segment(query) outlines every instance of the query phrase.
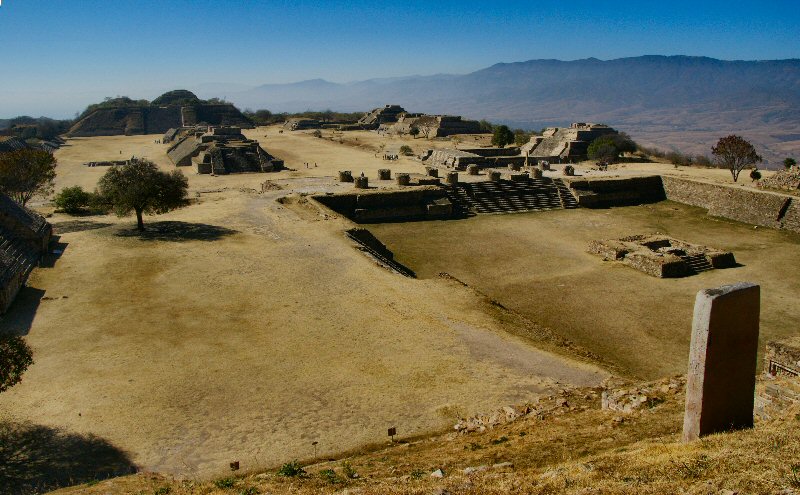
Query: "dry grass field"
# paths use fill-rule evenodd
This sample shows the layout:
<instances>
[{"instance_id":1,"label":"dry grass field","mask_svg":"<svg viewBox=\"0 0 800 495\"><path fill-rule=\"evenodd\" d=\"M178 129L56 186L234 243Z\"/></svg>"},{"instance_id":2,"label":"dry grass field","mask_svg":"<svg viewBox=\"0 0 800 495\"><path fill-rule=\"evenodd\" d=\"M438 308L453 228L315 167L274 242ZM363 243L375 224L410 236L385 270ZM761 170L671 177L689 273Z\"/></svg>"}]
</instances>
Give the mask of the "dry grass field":
<instances>
[{"instance_id":1,"label":"dry grass field","mask_svg":"<svg viewBox=\"0 0 800 495\"><path fill-rule=\"evenodd\" d=\"M462 221L385 224L372 230L422 277L413 280L387 272L355 249L342 233L351 223L305 202L302 194L353 188L330 180L343 168L375 177L377 169L423 173L424 165L411 157L388 163L379 157L407 143L418 152L430 146L452 146L452 141L388 138L364 131L314 138L307 132L284 132L274 127L245 131L291 168L285 172L214 177L188 174L192 205L168 214L145 218L147 234L137 234L133 218L51 216L63 253L35 272L2 325L26 336L36 359L21 384L0 395L1 436L42 454L36 463L21 462L0 476L38 486L64 485L136 469L195 479L221 476L234 459L248 472L311 456L314 441L323 457L385 440L387 427L396 426L401 436L424 435L450 427L455 418L530 400L565 387L598 385L612 373L642 378L684 372L692 298L698 289L744 278L764 286L764 336L779 336L795 328L800 317L792 302L798 288L798 236L706 218L700 210L670 204L592 211L564 211L474 218ZM658 230L685 240L733 250L742 267L676 280L658 280L584 253L588 240ZM158 136L75 138L59 151L58 189L76 184L91 190L105 169L84 167L83 162L141 156L172 170ZM549 330L598 355L596 360L552 337ZM443 270L471 286L435 276ZM276 200L289 194L296 200L283 205ZM610 172L621 175L646 164ZM261 193L265 179L275 185Z\"/></svg>"},{"instance_id":2,"label":"dry grass field","mask_svg":"<svg viewBox=\"0 0 800 495\"><path fill-rule=\"evenodd\" d=\"M369 172L385 165L373 153L309 137L277 134L268 149L280 157L288 149L306 150L301 160L318 161L323 173L299 170L300 159L285 153L293 172L216 177L188 175L194 204L169 214L146 218L148 234L137 235L132 218L74 217L58 214L51 217L64 253L48 268L37 269L12 310L3 317L3 325L27 336L36 360L20 384L0 397L0 416L22 428L34 425L98 440L117 450L87 461L99 467L113 460L115 470L137 468L193 477L220 473L235 458L245 467L267 466L309 453L314 440L324 456L384 438L389 425L408 435L440 430L457 416L529 398L562 384L589 385L599 383L608 373L595 366L536 348L505 331L508 324L493 317L482 298L457 283L406 279L376 266L343 237L344 222L318 215L300 215L275 201L295 185L297 190L316 189L318 183L303 176L333 174L338 167L358 164ZM90 188L104 170L82 166L84 161L116 158L120 153L151 157L167 167L152 136L75 139L58 153L60 166L57 189L77 183ZM254 190L267 178L283 184L287 189L258 194ZM51 476L62 483L78 474L59 472Z\"/></svg>"}]
</instances>

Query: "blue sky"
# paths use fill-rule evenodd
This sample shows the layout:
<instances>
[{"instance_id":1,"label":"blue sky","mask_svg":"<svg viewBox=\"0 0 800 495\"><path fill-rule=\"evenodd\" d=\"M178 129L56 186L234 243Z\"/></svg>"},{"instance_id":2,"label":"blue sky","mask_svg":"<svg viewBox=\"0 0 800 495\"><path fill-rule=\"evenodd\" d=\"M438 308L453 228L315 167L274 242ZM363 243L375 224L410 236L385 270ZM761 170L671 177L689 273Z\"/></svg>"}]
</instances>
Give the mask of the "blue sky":
<instances>
[{"instance_id":1,"label":"blue sky","mask_svg":"<svg viewBox=\"0 0 800 495\"><path fill-rule=\"evenodd\" d=\"M607 59L648 54L675 55L701 55L724 59L771 59L800 58L800 11L797 1L728 2L673 1L669 2L559 1L357 1L161 0L3 0L0 9L0 45L3 49L0 84L0 118L21 114L69 116L105 96L121 95L151 99L169 88L195 89L209 83L253 85L321 78L337 82L415 74L466 73L497 63L543 58L568 60L592 57Z\"/></svg>"}]
</instances>

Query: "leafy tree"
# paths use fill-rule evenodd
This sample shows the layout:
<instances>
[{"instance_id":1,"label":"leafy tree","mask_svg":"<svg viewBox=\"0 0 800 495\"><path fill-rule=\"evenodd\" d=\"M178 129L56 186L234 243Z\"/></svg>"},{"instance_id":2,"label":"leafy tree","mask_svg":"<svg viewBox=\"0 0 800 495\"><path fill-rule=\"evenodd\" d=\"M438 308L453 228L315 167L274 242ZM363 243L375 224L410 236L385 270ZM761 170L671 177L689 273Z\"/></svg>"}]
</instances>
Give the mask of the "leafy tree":
<instances>
[{"instance_id":1,"label":"leafy tree","mask_svg":"<svg viewBox=\"0 0 800 495\"><path fill-rule=\"evenodd\" d=\"M712 147L712 153L721 167L729 169L732 175L733 181L737 183L740 172L746 168L762 161L762 157L757 154L753 145L741 137L736 135L730 135L719 140L716 146Z\"/></svg>"},{"instance_id":2,"label":"leafy tree","mask_svg":"<svg viewBox=\"0 0 800 495\"><path fill-rule=\"evenodd\" d=\"M121 217L128 215L132 211L136 213L138 230L143 232L144 226L142 217L143 213L154 214L164 213L185 205L188 186L188 180L181 172L176 170L169 173L160 171L153 162L144 159L133 160L125 165L111 167L101 178L98 185L101 196L110 204L117 215Z\"/></svg>"},{"instance_id":3,"label":"leafy tree","mask_svg":"<svg viewBox=\"0 0 800 495\"><path fill-rule=\"evenodd\" d=\"M522 129L516 129L513 131L514 135L514 141L515 145L520 146L525 145L530 139L533 134Z\"/></svg>"},{"instance_id":4,"label":"leafy tree","mask_svg":"<svg viewBox=\"0 0 800 495\"><path fill-rule=\"evenodd\" d=\"M753 182L760 180L762 176L761 172L756 168L755 168L749 173L750 177Z\"/></svg>"},{"instance_id":5,"label":"leafy tree","mask_svg":"<svg viewBox=\"0 0 800 495\"><path fill-rule=\"evenodd\" d=\"M55 197L53 201L56 207L67 213L77 213L86 208L92 200L92 194L83 190L83 188L79 186L73 186L62 189Z\"/></svg>"},{"instance_id":6,"label":"leafy tree","mask_svg":"<svg viewBox=\"0 0 800 495\"><path fill-rule=\"evenodd\" d=\"M785 169L789 169L796 165L797 163L795 159L790 157L787 157L783 162Z\"/></svg>"},{"instance_id":7,"label":"leafy tree","mask_svg":"<svg viewBox=\"0 0 800 495\"><path fill-rule=\"evenodd\" d=\"M514 133L510 130L508 126L505 125L495 126L491 143L496 146L503 147L514 142L515 138Z\"/></svg>"},{"instance_id":8,"label":"leafy tree","mask_svg":"<svg viewBox=\"0 0 800 495\"><path fill-rule=\"evenodd\" d=\"M420 134L420 130L418 127L414 126L412 126L409 131L409 134L415 139Z\"/></svg>"},{"instance_id":9,"label":"leafy tree","mask_svg":"<svg viewBox=\"0 0 800 495\"><path fill-rule=\"evenodd\" d=\"M56 159L47 151L36 149L27 148L0 154L0 190L11 197L23 206L35 195L47 196L52 192L55 175Z\"/></svg>"},{"instance_id":10,"label":"leafy tree","mask_svg":"<svg viewBox=\"0 0 800 495\"><path fill-rule=\"evenodd\" d=\"M618 158L620 153L613 140L608 136L601 136L591 142L587 150L587 154L590 159L609 161L613 161Z\"/></svg>"},{"instance_id":11,"label":"leafy tree","mask_svg":"<svg viewBox=\"0 0 800 495\"><path fill-rule=\"evenodd\" d=\"M0 393L20 382L22 375L29 366L33 363L31 350L21 337L9 335L0 334Z\"/></svg>"},{"instance_id":12,"label":"leafy tree","mask_svg":"<svg viewBox=\"0 0 800 495\"><path fill-rule=\"evenodd\" d=\"M402 145L401 147L400 145L399 152L405 156L409 156L413 155L413 150L410 146L406 145Z\"/></svg>"}]
</instances>

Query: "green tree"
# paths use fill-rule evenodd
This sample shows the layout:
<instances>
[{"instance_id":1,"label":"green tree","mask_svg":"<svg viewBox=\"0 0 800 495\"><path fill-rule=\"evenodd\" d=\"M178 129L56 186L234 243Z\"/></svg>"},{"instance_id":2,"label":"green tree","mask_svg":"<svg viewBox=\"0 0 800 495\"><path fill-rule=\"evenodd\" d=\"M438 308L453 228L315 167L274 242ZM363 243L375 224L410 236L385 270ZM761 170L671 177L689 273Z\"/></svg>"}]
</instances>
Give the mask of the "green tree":
<instances>
[{"instance_id":1,"label":"green tree","mask_svg":"<svg viewBox=\"0 0 800 495\"><path fill-rule=\"evenodd\" d=\"M493 132L495 126L488 121L484 119L483 119L479 121L479 127L482 132Z\"/></svg>"},{"instance_id":2,"label":"green tree","mask_svg":"<svg viewBox=\"0 0 800 495\"><path fill-rule=\"evenodd\" d=\"M498 147L503 147L514 142L514 133L510 130L508 126L505 125L495 126L492 138L492 144Z\"/></svg>"},{"instance_id":3,"label":"green tree","mask_svg":"<svg viewBox=\"0 0 800 495\"><path fill-rule=\"evenodd\" d=\"M55 197L53 201L56 207L67 213L77 213L88 207L92 200L92 194L86 191L85 192L81 186L73 186L62 189Z\"/></svg>"},{"instance_id":4,"label":"green tree","mask_svg":"<svg viewBox=\"0 0 800 495\"><path fill-rule=\"evenodd\" d=\"M185 205L188 186L188 180L181 172L176 170L169 173L160 171L154 163L148 160L140 159L134 160L125 165L111 167L101 178L99 182L99 193L112 207L115 213L120 217L128 215L132 211L136 213L138 230L143 231L144 227L142 214L158 214L167 212Z\"/></svg>"},{"instance_id":5,"label":"green tree","mask_svg":"<svg viewBox=\"0 0 800 495\"><path fill-rule=\"evenodd\" d=\"M740 172L746 168L762 161L762 157L757 154L753 145L741 137L736 135L730 135L719 140L717 145L712 147L712 153L721 167L729 169L732 175L733 181L737 183Z\"/></svg>"},{"instance_id":6,"label":"green tree","mask_svg":"<svg viewBox=\"0 0 800 495\"><path fill-rule=\"evenodd\" d=\"M513 131L514 135L514 141L515 145L520 146L525 145L530 139L533 134L522 129L516 129Z\"/></svg>"},{"instance_id":7,"label":"green tree","mask_svg":"<svg viewBox=\"0 0 800 495\"><path fill-rule=\"evenodd\" d=\"M409 133L415 140L420 133L420 129L418 127L414 126L412 126L409 131Z\"/></svg>"},{"instance_id":8,"label":"green tree","mask_svg":"<svg viewBox=\"0 0 800 495\"><path fill-rule=\"evenodd\" d=\"M0 334L0 393L20 382L22 375L29 366L33 363L31 350L21 337L9 335Z\"/></svg>"},{"instance_id":9,"label":"green tree","mask_svg":"<svg viewBox=\"0 0 800 495\"><path fill-rule=\"evenodd\" d=\"M402 145L399 149L400 154L407 156L409 156L413 155L413 150L410 146L406 145Z\"/></svg>"},{"instance_id":10,"label":"green tree","mask_svg":"<svg viewBox=\"0 0 800 495\"><path fill-rule=\"evenodd\" d=\"M591 142L587 150L587 154L589 158L594 160L613 161L619 157L620 152L611 136L601 136Z\"/></svg>"},{"instance_id":11,"label":"green tree","mask_svg":"<svg viewBox=\"0 0 800 495\"><path fill-rule=\"evenodd\" d=\"M787 157L787 158L783 160L784 168L789 169L796 165L797 163L795 159L790 157Z\"/></svg>"},{"instance_id":12,"label":"green tree","mask_svg":"<svg viewBox=\"0 0 800 495\"><path fill-rule=\"evenodd\" d=\"M0 153L0 190L24 206L35 195L48 196L52 191L56 173L55 168L57 163L53 155L43 150L26 148L10 152Z\"/></svg>"}]
</instances>

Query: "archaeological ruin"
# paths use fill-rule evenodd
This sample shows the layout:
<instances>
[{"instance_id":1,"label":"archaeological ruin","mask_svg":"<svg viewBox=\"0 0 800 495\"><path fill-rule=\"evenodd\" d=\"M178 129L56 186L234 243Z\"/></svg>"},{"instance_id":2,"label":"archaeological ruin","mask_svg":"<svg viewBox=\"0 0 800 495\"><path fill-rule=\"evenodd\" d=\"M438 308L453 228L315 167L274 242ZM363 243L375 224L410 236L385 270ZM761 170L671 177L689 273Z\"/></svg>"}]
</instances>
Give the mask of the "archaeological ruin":
<instances>
[{"instance_id":1,"label":"archaeological ruin","mask_svg":"<svg viewBox=\"0 0 800 495\"><path fill-rule=\"evenodd\" d=\"M178 167L193 166L196 173L220 175L233 173L254 172L273 172L283 168L283 161L271 155L262 148L257 141L248 139L243 136L239 127L196 127L170 146L167 151L168 158Z\"/></svg>"},{"instance_id":2,"label":"archaeological ruin","mask_svg":"<svg viewBox=\"0 0 800 495\"><path fill-rule=\"evenodd\" d=\"M166 93L146 104L125 98L114 99L97 105L79 118L67 133L67 137L80 137L126 135L157 134L165 133L170 129L195 125L232 126L243 128L253 128L253 123L232 104L202 100L187 90L174 90Z\"/></svg>"},{"instance_id":3,"label":"archaeological ruin","mask_svg":"<svg viewBox=\"0 0 800 495\"><path fill-rule=\"evenodd\" d=\"M589 246L588 251L608 261L617 261L652 276L663 278L682 277L713 269L731 268L737 265L733 253L684 242L661 234L637 235L616 239L592 241Z\"/></svg>"},{"instance_id":4,"label":"archaeological ruin","mask_svg":"<svg viewBox=\"0 0 800 495\"><path fill-rule=\"evenodd\" d=\"M619 132L604 124L584 123L574 123L569 127L549 127L539 136L532 136L529 142L521 147L521 153L537 159L559 162L573 162L586 159L589 145L597 138L607 135L615 135Z\"/></svg>"},{"instance_id":5,"label":"archaeological ruin","mask_svg":"<svg viewBox=\"0 0 800 495\"><path fill-rule=\"evenodd\" d=\"M19 291L25 284L29 274L47 252L52 232L52 226L40 215L19 205L6 195L0 193L0 314L5 313Z\"/></svg>"}]
</instances>

